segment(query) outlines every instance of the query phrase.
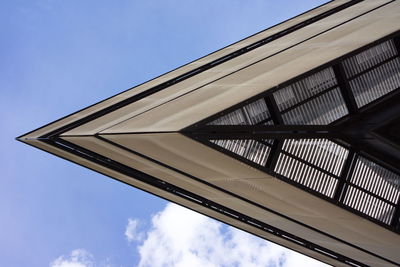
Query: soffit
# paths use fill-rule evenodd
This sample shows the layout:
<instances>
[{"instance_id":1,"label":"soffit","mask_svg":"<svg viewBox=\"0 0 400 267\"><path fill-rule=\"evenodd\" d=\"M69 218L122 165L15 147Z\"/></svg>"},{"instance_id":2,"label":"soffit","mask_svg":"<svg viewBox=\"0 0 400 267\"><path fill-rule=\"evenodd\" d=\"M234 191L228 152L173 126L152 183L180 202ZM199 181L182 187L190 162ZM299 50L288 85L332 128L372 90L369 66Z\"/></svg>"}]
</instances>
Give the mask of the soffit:
<instances>
[{"instance_id":1,"label":"soffit","mask_svg":"<svg viewBox=\"0 0 400 267\"><path fill-rule=\"evenodd\" d=\"M128 166L138 169L168 182L176 184L185 189L205 197L220 204L230 208L288 232L296 232L298 236L306 239L350 257L354 257L363 262L373 265L380 264L384 265L384 262L374 257L298 224L239 199L182 175L126 150L95 137L84 136L86 137L64 137L63 139L99 153L104 154L111 159L120 161ZM130 138L125 135L121 138L127 142L116 142L123 145L129 144L128 149L133 148L142 155L149 156L156 160L163 159L162 163L170 164L167 159L174 161L176 154L189 155L193 148L198 148L196 155L190 159L196 162L189 168L183 168L183 171L195 170L197 162L200 170L207 157L211 160L205 164L214 163L216 158L221 159L225 157L232 167L240 163L206 147L201 148L201 144L178 134L163 134L158 136L150 135L135 135ZM222 188L241 194L248 189L248 193L242 194L246 197L255 197L256 202L265 199L259 203L270 205L269 206L279 205L284 212L299 218L304 221L310 220L320 223L327 223L326 219L321 218L321 214L314 210L316 201L311 197L305 207L300 206L305 203L302 194L308 194L274 179L277 183L267 184L268 191L250 189L234 183L234 181L244 181L239 178L234 180L221 178L216 181L228 181L228 188L222 184ZM392 253L398 247L385 240L383 243L375 238L371 239L359 233L351 233L352 240L363 241L369 243L379 244L377 249ZM346 232L346 228L338 228L337 221L333 221L327 226ZM245 176L255 176L250 173L259 171L254 169L241 174ZM223 219L224 221L238 227L237 221ZM286 198L297 196L295 205ZM282 244L282 240L273 238L272 241ZM171 166L179 168L188 162ZM348 220L342 219L340 223L348 224ZM158 150L162 156L154 157ZM327 211L331 214L338 214L331 210ZM288 194L276 194L276 192L284 192ZM171 146L164 146L166 141ZM254 232L253 228L248 228L249 231ZM234 189L243 188L240 192ZM175 145L179 145L179 152ZM188 151L181 151L184 147ZM181 138L186 139L182 143ZM229 185L235 187L229 189ZM214 183L213 178L209 179ZM111 141L116 141L114 137ZM154 140L153 144L149 143ZM327 207L319 207L322 209Z\"/></svg>"},{"instance_id":2,"label":"soffit","mask_svg":"<svg viewBox=\"0 0 400 267\"><path fill-rule=\"evenodd\" d=\"M172 167L183 171L235 194L242 196L292 218L342 239L346 240L366 249L400 262L400 258L395 252L400 245L400 237L377 225L354 214L292 186L218 152L195 141L176 133L165 134L107 135L102 135L102 137L122 146L154 159ZM211 169L220 168L220 161L223 161L225 176L208 171ZM236 172L240 166L240 173Z\"/></svg>"}]
</instances>

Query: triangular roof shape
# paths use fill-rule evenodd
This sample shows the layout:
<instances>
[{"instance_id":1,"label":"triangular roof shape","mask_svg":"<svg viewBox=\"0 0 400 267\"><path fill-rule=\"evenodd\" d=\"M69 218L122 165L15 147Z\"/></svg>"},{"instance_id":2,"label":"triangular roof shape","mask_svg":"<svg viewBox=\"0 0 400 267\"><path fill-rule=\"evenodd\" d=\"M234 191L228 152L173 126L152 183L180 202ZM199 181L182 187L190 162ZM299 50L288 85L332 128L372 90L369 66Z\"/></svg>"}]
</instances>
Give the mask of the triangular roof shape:
<instances>
[{"instance_id":1,"label":"triangular roof shape","mask_svg":"<svg viewBox=\"0 0 400 267\"><path fill-rule=\"evenodd\" d=\"M154 79L19 137L21 141L71 161L259 236L335 266L392 266L400 263L399 246L399 187L398 110L400 78L399 39L400 4L396 1L373 0L333 1L247 38Z\"/></svg>"}]
</instances>

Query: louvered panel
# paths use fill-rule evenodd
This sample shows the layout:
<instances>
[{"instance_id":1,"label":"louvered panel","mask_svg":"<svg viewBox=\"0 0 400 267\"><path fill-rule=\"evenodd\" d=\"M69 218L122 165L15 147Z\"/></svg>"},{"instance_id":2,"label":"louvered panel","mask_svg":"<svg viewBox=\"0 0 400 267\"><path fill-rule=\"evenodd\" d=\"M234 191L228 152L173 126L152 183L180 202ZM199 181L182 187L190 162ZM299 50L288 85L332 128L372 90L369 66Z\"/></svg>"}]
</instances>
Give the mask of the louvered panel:
<instances>
[{"instance_id":1,"label":"louvered panel","mask_svg":"<svg viewBox=\"0 0 400 267\"><path fill-rule=\"evenodd\" d=\"M262 166L266 164L271 148L268 146L254 140L246 139L248 140L209 140L213 143L240 156L245 158L253 162Z\"/></svg>"},{"instance_id":2,"label":"louvered panel","mask_svg":"<svg viewBox=\"0 0 400 267\"><path fill-rule=\"evenodd\" d=\"M265 166L270 150L270 147L260 143L253 140L252 148L251 148L245 156L247 159L252 161L260 165Z\"/></svg>"},{"instance_id":3,"label":"louvered panel","mask_svg":"<svg viewBox=\"0 0 400 267\"><path fill-rule=\"evenodd\" d=\"M282 119L286 125L326 125L348 114L348 111L342 96L338 88L331 90L320 96L316 98L282 114Z\"/></svg>"},{"instance_id":4,"label":"louvered panel","mask_svg":"<svg viewBox=\"0 0 400 267\"><path fill-rule=\"evenodd\" d=\"M389 225L394 213L394 206L379 199L356 188L352 186L349 186L344 199L344 204L358 211Z\"/></svg>"},{"instance_id":5,"label":"louvered panel","mask_svg":"<svg viewBox=\"0 0 400 267\"><path fill-rule=\"evenodd\" d=\"M326 139L287 139L284 143L282 149L287 152L327 171L337 176L339 176L343 167L343 166L348 154L348 150Z\"/></svg>"},{"instance_id":6,"label":"louvered panel","mask_svg":"<svg viewBox=\"0 0 400 267\"><path fill-rule=\"evenodd\" d=\"M397 203L400 195L400 176L377 164L369 160L362 157L358 157L350 182L395 204Z\"/></svg>"},{"instance_id":7,"label":"louvered panel","mask_svg":"<svg viewBox=\"0 0 400 267\"><path fill-rule=\"evenodd\" d=\"M244 114L241 109L239 109L225 115L207 124L212 125L246 125L246 119Z\"/></svg>"},{"instance_id":8,"label":"louvered panel","mask_svg":"<svg viewBox=\"0 0 400 267\"><path fill-rule=\"evenodd\" d=\"M264 100L260 99L255 101L240 108L217 119L207 124L210 125L253 125L265 120L271 117L270 113Z\"/></svg>"},{"instance_id":9,"label":"louvered panel","mask_svg":"<svg viewBox=\"0 0 400 267\"><path fill-rule=\"evenodd\" d=\"M400 58L396 58L376 68L371 70L364 74L350 81L350 86L352 90L356 100L358 107L361 107L396 89L400 87Z\"/></svg>"},{"instance_id":10,"label":"louvered panel","mask_svg":"<svg viewBox=\"0 0 400 267\"><path fill-rule=\"evenodd\" d=\"M279 90L273 93L274 98L280 111L282 111L293 106L298 103L307 99L327 89L332 87L337 84L337 82L332 68L330 67L307 77L294 83Z\"/></svg>"},{"instance_id":11,"label":"louvered panel","mask_svg":"<svg viewBox=\"0 0 400 267\"><path fill-rule=\"evenodd\" d=\"M343 61L343 66L347 77L350 78L355 75L370 68L396 55L397 53L393 40L389 40L385 42L364 51Z\"/></svg>"},{"instance_id":12,"label":"louvered panel","mask_svg":"<svg viewBox=\"0 0 400 267\"><path fill-rule=\"evenodd\" d=\"M312 167L289 156L282 153L279 156L279 158L274 171L279 174L293 181L324 195L329 197L333 197L337 184L337 179Z\"/></svg>"},{"instance_id":13,"label":"louvered panel","mask_svg":"<svg viewBox=\"0 0 400 267\"><path fill-rule=\"evenodd\" d=\"M270 113L264 100L260 99L247 105L243 108L245 114L249 123L249 124L253 125L265 120L271 117Z\"/></svg>"}]
</instances>

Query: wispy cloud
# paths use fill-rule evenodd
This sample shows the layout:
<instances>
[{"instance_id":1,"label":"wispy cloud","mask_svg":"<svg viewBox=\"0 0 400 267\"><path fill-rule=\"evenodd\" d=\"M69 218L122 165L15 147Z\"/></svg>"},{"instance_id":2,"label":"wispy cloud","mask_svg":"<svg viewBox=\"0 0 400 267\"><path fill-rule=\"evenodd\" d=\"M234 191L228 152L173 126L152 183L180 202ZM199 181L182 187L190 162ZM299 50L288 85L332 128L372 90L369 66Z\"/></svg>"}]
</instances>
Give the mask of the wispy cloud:
<instances>
[{"instance_id":1,"label":"wispy cloud","mask_svg":"<svg viewBox=\"0 0 400 267\"><path fill-rule=\"evenodd\" d=\"M64 256L64 255L59 257L52 262L51 262L49 266L52 267L113 267L114 265L110 263L110 259L108 258L99 262L100 261L95 261L94 257L91 253L84 249L76 249L71 252L69 256Z\"/></svg>"},{"instance_id":2,"label":"wispy cloud","mask_svg":"<svg viewBox=\"0 0 400 267\"><path fill-rule=\"evenodd\" d=\"M129 242L137 241L141 241L143 238L144 237L144 233L139 230L139 226L140 224L139 220L130 218L129 217L125 232L125 236Z\"/></svg>"},{"instance_id":3,"label":"wispy cloud","mask_svg":"<svg viewBox=\"0 0 400 267\"><path fill-rule=\"evenodd\" d=\"M69 257L61 256L59 257L50 264L50 267L91 267L95 266L94 263L94 259L92 254L83 249L76 249L71 252Z\"/></svg>"},{"instance_id":4,"label":"wispy cloud","mask_svg":"<svg viewBox=\"0 0 400 267\"><path fill-rule=\"evenodd\" d=\"M282 266L286 267L299 266L327 266L319 262L305 256L267 242L266 241L234 228L225 226L221 223L187 209L174 204L168 204L165 209L153 216L152 221L152 227L145 233L145 237L141 243L137 247L140 257L138 265L142 267L150 266L154 267L161 266L241 266L257 267L262 266ZM128 224L127 231L130 226L137 231L135 220L131 219Z\"/></svg>"}]
</instances>

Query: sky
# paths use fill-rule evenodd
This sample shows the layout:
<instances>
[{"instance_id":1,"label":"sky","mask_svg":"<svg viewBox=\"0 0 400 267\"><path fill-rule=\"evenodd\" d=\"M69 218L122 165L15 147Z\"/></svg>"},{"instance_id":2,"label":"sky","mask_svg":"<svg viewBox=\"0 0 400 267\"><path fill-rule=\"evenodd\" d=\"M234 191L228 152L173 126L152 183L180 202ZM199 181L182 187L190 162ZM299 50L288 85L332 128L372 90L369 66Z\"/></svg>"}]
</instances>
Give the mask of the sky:
<instances>
[{"instance_id":1,"label":"sky","mask_svg":"<svg viewBox=\"0 0 400 267\"><path fill-rule=\"evenodd\" d=\"M214 51L326 2L318 0L251 1L235 0L116 0L14 0L0 2L0 82L1 86L0 117L3 127L0 133L0 160L2 168L0 194L0 266L100 267L131 266L324 266L321 263L203 216L64 160L16 141L15 137L153 78Z\"/></svg>"}]
</instances>

